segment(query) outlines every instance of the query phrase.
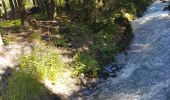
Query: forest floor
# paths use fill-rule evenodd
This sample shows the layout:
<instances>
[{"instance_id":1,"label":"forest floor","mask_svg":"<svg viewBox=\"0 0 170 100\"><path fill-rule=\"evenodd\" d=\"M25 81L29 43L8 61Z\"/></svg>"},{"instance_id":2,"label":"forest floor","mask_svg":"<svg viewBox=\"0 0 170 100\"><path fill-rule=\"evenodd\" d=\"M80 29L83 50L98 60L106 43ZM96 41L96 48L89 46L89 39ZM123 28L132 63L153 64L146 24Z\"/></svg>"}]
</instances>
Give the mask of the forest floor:
<instances>
[{"instance_id":1,"label":"forest floor","mask_svg":"<svg viewBox=\"0 0 170 100\"><path fill-rule=\"evenodd\" d=\"M33 35L32 34L40 32L42 30L34 30L30 29L26 30L17 30L17 31L12 28L1 28L1 32L3 37L4 45L5 43L4 49L1 53L0 51L0 74L1 84L0 88L1 94L4 92L8 84L8 78L11 76L13 67L14 68L17 68L19 65L19 59L20 55L25 54L30 54L32 50L32 48L37 46L40 45L40 41L31 36ZM64 75L59 78L57 84L54 84L47 80L44 81L44 84L46 88L54 94L61 95L60 97L62 98L66 98L73 94L75 90L76 91L79 91L81 87L77 84L79 84L77 80L77 79L72 78L71 73L69 70L65 72ZM70 58L69 55L70 51L64 48L56 48L56 50L60 55L61 56L64 63L70 63L72 60L71 56ZM14 32L15 31L17 32Z\"/></svg>"}]
</instances>

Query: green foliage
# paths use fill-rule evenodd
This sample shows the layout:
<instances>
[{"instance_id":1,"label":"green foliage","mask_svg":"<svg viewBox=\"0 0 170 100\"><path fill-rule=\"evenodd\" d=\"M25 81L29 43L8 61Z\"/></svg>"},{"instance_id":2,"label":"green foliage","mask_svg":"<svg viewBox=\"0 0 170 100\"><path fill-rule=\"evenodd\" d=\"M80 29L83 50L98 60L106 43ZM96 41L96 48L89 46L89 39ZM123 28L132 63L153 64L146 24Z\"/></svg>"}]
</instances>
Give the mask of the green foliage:
<instances>
[{"instance_id":1,"label":"green foliage","mask_svg":"<svg viewBox=\"0 0 170 100\"><path fill-rule=\"evenodd\" d=\"M76 36L77 35L81 35L85 36L89 34L90 32L91 34L91 30L87 27L89 26L79 23L80 24L72 23L71 24L69 23L68 22L66 26L68 27L71 34L71 35Z\"/></svg>"},{"instance_id":2,"label":"green foliage","mask_svg":"<svg viewBox=\"0 0 170 100\"><path fill-rule=\"evenodd\" d=\"M64 64L61 60L61 58L60 58L58 53L56 52L55 48L43 46L44 47L35 48L31 54L29 55L20 56L22 57L20 59L21 63L20 61L21 66L20 64L20 69L31 76L39 80L43 80L48 79L54 82L56 82L57 78L61 75L62 75L62 74L64 70Z\"/></svg>"},{"instance_id":3,"label":"green foliage","mask_svg":"<svg viewBox=\"0 0 170 100\"><path fill-rule=\"evenodd\" d=\"M0 28L5 29L9 29L10 28L13 33L14 31L14 33L19 31L20 29L20 24L21 26L20 20L8 20L0 22Z\"/></svg>"},{"instance_id":4,"label":"green foliage","mask_svg":"<svg viewBox=\"0 0 170 100\"><path fill-rule=\"evenodd\" d=\"M92 55L83 53L77 53L74 57L74 66L75 68L74 73L75 75L84 74L90 76L94 76L92 77L97 76L98 71L100 70L99 67L98 63L94 57Z\"/></svg>"},{"instance_id":5,"label":"green foliage","mask_svg":"<svg viewBox=\"0 0 170 100\"><path fill-rule=\"evenodd\" d=\"M103 66L114 61L114 57L115 55L118 51L117 52L116 47L114 43L109 43L105 44L98 44L93 46L93 51L92 51L96 56L96 58L100 65Z\"/></svg>"},{"instance_id":6,"label":"green foliage","mask_svg":"<svg viewBox=\"0 0 170 100\"><path fill-rule=\"evenodd\" d=\"M66 41L64 37L60 37L62 38L58 38L56 41L56 44L59 46L66 47Z\"/></svg>"},{"instance_id":7,"label":"green foliage","mask_svg":"<svg viewBox=\"0 0 170 100\"><path fill-rule=\"evenodd\" d=\"M126 12L130 13L135 15L135 16L144 12L145 9L146 11L146 7L150 4L152 0L118 0L117 3L117 4L119 7L120 8Z\"/></svg>"},{"instance_id":8,"label":"green foliage","mask_svg":"<svg viewBox=\"0 0 170 100\"><path fill-rule=\"evenodd\" d=\"M81 46L85 43L91 38L92 32L92 31L87 25L79 23L80 24L72 23L67 23L66 26L68 27L69 33L70 34L65 33L67 34L64 33L64 37L68 40L66 41L72 42L73 45L76 45L76 47L80 47Z\"/></svg>"},{"instance_id":9,"label":"green foliage","mask_svg":"<svg viewBox=\"0 0 170 100\"><path fill-rule=\"evenodd\" d=\"M40 21L45 20L47 19L47 16L46 15L38 14L34 14L33 17L37 20L42 20Z\"/></svg>"},{"instance_id":10,"label":"green foliage","mask_svg":"<svg viewBox=\"0 0 170 100\"><path fill-rule=\"evenodd\" d=\"M20 24L20 20L5 20L7 21L3 21L0 23L0 27L4 28L15 27L20 27L21 23Z\"/></svg>"},{"instance_id":11,"label":"green foliage","mask_svg":"<svg viewBox=\"0 0 170 100\"><path fill-rule=\"evenodd\" d=\"M28 74L22 71L13 71L13 76L9 78L9 83L7 88L5 92L2 97L2 100L42 100L41 97L42 96L43 96L45 92L45 88L44 90L43 85L33 78Z\"/></svg>"},{"instance_id":12,"label":"green foliage","mask_svg":"<svg viewBox=\"0 0 170 100\"><path fill-rule=\"evenodd\" d=\"M101 31L97 34L96 35L94 44L91 46L92 51L96 56L97 59L100 64L100 65L104 65L109 63L113 61L114 60L114 56L116 52L117 52L115 43L113 39L115 37L114 34L116 33L110 33L104 32L103 30Z\"/></svg>"},{"instance_id":13,"label":"green foliage","mask_svg":"<svg viewBox=\"0 0 170 100\"><path fill-rule=\"evenodd\" d=\"M41 35L38 33L33 33L31 36L31 38L37 40L41 40Z\"/></svg>"}]
</instances>

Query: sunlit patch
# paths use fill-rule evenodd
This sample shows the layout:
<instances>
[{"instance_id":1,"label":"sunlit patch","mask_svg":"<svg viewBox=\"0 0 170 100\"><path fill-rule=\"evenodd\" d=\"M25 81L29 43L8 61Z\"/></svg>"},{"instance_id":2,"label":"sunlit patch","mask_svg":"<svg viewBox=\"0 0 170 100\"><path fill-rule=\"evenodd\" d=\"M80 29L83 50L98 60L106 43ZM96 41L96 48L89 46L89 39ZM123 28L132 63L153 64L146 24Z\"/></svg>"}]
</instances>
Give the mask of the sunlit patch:
<instances>
[{"instance_id":1,"label":"sunlit patch","mask_svg":"<svg viewBox=\"0 0 170 100\"><path fill-rule=\"evenodd\" d=\"M61 94L66 96L70 96L74 91L78 91L79 89L78 85L77 88L74 84L76 83L76 80L71 78L71 73L68 71L66 72L61 76L60 77L54 85L51 81L50 81L46 79L43 83L45 84L45 87L55 94Z\"/></svg>"}]
</instances>

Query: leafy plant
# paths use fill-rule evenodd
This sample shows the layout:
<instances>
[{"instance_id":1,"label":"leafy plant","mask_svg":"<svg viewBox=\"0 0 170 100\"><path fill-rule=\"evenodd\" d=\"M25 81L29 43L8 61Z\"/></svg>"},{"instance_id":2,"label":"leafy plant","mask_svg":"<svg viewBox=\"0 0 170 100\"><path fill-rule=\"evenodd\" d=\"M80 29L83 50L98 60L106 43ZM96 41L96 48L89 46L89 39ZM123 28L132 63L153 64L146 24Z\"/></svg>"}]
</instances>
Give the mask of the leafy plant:
<instances>
[{"instance_id":1,"label":"leafy plant","mask_svg":"<svg viewBox=\"0 0 170 100\"><path fill-rule=\"evenodd\" d=\"M38 33L33 33L31 36L31 38L37 40L41 40L41 35Z\"/></svg>"},{"instance_id":2,"label":"leafy plant","mask_svg":"<svg viewBox=\"0 0 170 100\"><path fill-rule=\"evenodd\" d=\"M62 75L62 74L64 70L64 66L65 66L55 49L55 48L43 46L44 47L35 48L31 54L32 55L25 55L20 57L21 65L20 64L20 69L31 76L39 80L43 80L48 79L54 82L55 82L60 75Z\"/></svg>"},{"instance_id":3,"label":"leafy plant","mask_svg":"<svg viewBox=\"0 0 170 100\"><path fill-rule=\"evenodd\" d=\"M75 66L74 74L76 75L83 74L91 76L97 76L97 74L100 69L98 63L94 57L92 55L83 53L77 53L74 57L74 68Z\"/></svg>"}]
</instances>

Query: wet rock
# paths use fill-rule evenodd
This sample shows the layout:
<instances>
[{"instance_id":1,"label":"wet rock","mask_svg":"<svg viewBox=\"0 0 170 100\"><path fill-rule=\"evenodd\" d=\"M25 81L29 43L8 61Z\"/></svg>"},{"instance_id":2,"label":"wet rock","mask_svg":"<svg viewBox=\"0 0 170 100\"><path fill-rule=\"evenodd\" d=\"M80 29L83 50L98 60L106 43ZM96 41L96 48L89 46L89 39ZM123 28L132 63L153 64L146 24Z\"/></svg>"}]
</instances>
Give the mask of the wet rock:
<instances>
[{"instance_id":1,"label":"wet rock","mask_svg":"<svg viewBox=\"0 0 170 100\"><path fill-rule=\"evenodd\" d=\"M90 96L91 95L96 91L97 87L90 87L86 88L86 89L83 94L85 95L83 96Z\"/></svg>"},{"instance_id":2,"label":"wet rock","mask_svg":"<svg viewBox=\"0 0 170 100\"><path fill-rule=\"evenodd\" d=\"M108 73L115 73L116 72L118 67L117 64L111 64L107 65L104 69L104 71L106 71Z\"/></svg>"},{"instance_id":3,"label":"wet rock","mask_svg":"<svg viewBox=\"0 0 170 100\"><path fill-rule=\"evenodd\" d=\"M170 11L170 5L169 5L162 10L164 11Z\"/></svg>"},{"instance_id":4,"label":"wet rock","mask_svg":"<svg viewBox=\"0 0 170 100\"><path fill-rule=\"evenodd\" d=\"M120 64L117 64L113 63L111 64L110 64L104 67L104 68L100 76L99 77L99 82L106 80L108 77L116 77L116 72L117 72L122 68Z\"/></svg>"}]
</instances>

